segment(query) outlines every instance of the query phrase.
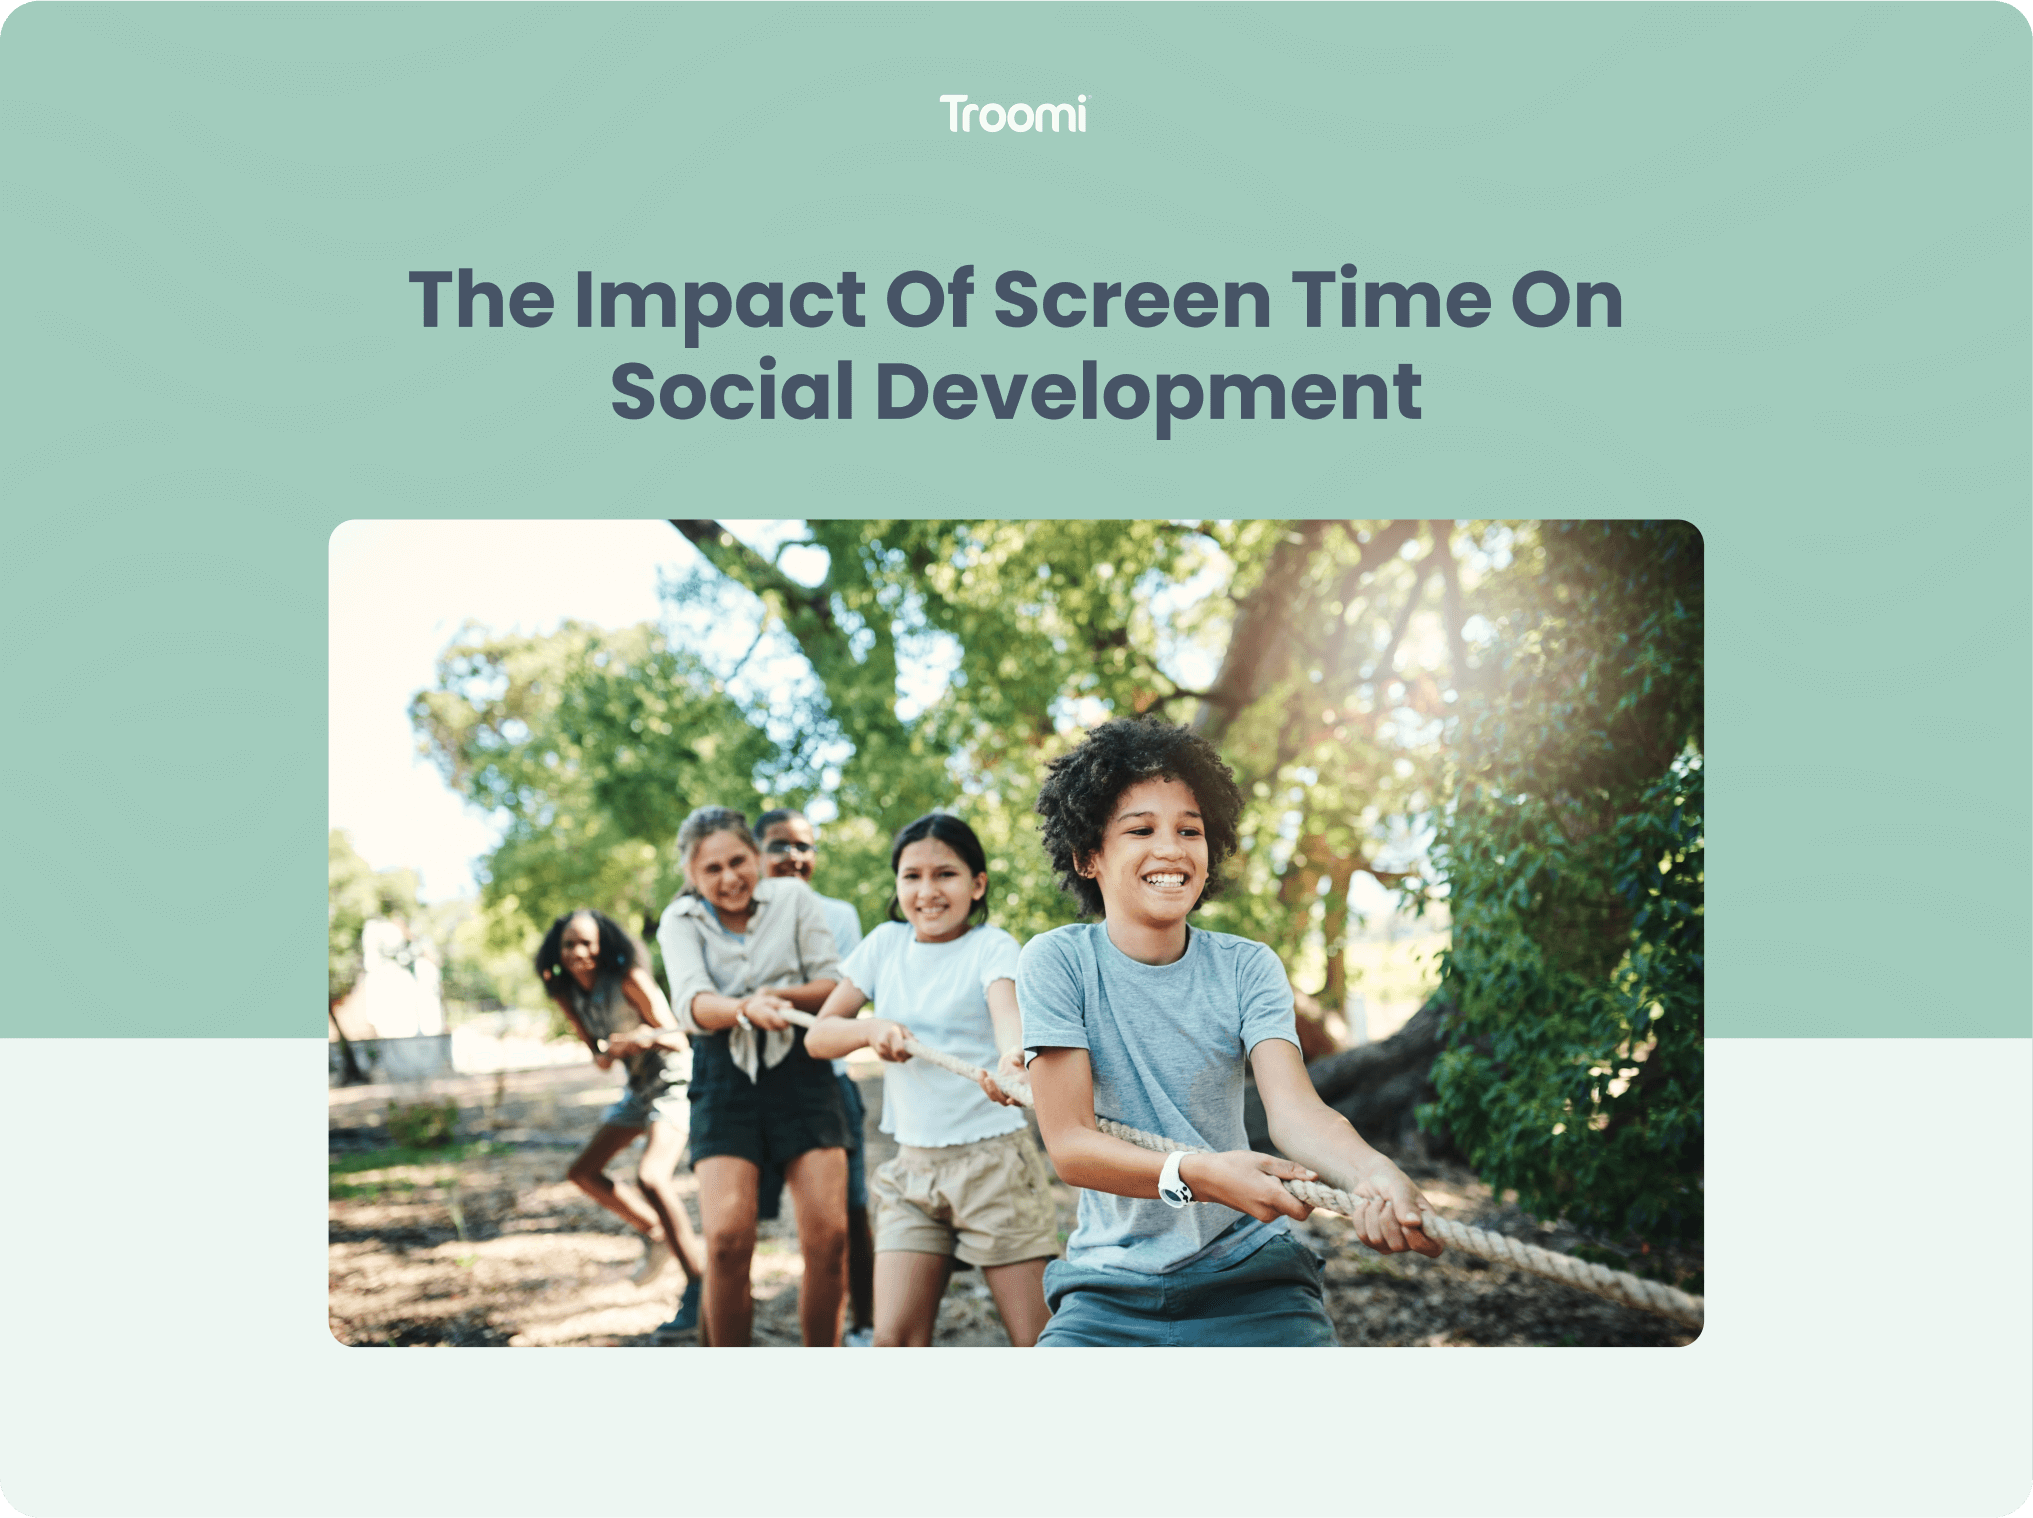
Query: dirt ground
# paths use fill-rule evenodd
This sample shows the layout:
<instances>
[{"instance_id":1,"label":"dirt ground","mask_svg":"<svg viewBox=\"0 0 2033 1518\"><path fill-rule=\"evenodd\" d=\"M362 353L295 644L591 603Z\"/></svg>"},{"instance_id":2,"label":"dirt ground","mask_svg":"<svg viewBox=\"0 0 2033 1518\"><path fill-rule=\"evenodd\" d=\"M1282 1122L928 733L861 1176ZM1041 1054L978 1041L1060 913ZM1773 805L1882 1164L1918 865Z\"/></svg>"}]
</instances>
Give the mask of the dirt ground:
<instances>
[{"instance_id":1,"label":"dirt ground","mask_svg":"<svg viewBox=\"0 0 2033 1518\"><path fill-rule=\"evenodd\" d=\"M426 1088L356 1087L330 1091L329 1313L333 1336L348 1345L649 1345L651 1330L670 1317L684 1281L676 1269L639 1288L628 1279L642 1253L639 1238L564 1179L566 1167L618 1092L619 1074L586 1065L435 1081ZM1412 1255L1379 1258L1355 1242L1350 1224L1332 1214L1317 1214L1295 1230L1324 1259L1329 1307L1343 1345L1679 1345L1693 1334L1673 1323L1532 1275L1451 1252L1436 1262ZM1443 1215L1565 1250L1581 1241L1571 1230L1541 1223L1497 1199L1465 1168L1399 1157ZM757 1345L796 1345L800 1257L786 1199L783 1218L762 1224L752 1274ZM978 1272L956 1272L941 1312L934 1345L1003 1345L1008 1342ZM458 1143L441 1151L391 1150L385 1121L390 1102L449 1098L459 1105ZM880 1066L852 1066L867 1104L870 1169L894 1154L894 1144L880 1131ZM1061 1237L1073 1227L1076 1192L1058 1185ZM683 1167L676 1178L697 1223L695 1183ZM632 1170L633 1148L609 1168L618 1177Z\"/></svg>"}]
</instances>

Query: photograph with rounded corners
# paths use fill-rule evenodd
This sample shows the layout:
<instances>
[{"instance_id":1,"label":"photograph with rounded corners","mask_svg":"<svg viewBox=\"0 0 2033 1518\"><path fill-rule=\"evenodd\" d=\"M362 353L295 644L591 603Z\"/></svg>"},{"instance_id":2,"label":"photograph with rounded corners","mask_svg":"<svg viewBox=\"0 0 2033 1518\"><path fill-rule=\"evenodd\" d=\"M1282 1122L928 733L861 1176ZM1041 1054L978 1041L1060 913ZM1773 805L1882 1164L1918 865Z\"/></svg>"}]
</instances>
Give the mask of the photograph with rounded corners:
<instances>
[{"instance_id":1,"label":"photograph with rounded corners","mask_svg":"<svg viewBox=\"0 0 2033 1518\"><path fill-rule=\"evenodd\" d=\"M1703 538L1680 520L356 520L330 539L329 1321L345 1346L1684 1346L1703 1319Z\"/></svg>"}]
</instances>

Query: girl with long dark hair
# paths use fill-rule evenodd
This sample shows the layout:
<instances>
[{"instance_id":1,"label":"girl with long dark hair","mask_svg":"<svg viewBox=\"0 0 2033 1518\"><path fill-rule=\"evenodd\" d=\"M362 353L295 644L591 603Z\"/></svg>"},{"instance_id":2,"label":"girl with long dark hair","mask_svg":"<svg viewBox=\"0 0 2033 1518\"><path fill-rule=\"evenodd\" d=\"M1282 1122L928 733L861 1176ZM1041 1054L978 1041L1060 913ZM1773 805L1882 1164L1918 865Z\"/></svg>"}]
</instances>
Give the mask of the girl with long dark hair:
<instances>
[{"instance_id":1,"label":"girl with long dark hair","mask_svg":"<svg viewBox=\"0 0 2033 1518\"><path fill-rule=\"evenodd\" d=\"M568 1177L594 1200L624 1220L645 1239L645 1255L634 1279L649 1282L675 1258L688 1282L677 1316L656 1331L661 1338L696 1327L704 1262L699 1242L672 1179L686 1137L686 1044L663 995L646 968L645 957L623 929L600 912L582 909L557 917L538 950L535 968L547 991L587 1045L600 1069L623 1061L629 1078L622 1098L604 1111L600 1125L568 1170ZM646 1131L648 1136L636 1173L638 1189L615 1184L604 1173L609 1160Z\"/></svg>"}]
</instances>

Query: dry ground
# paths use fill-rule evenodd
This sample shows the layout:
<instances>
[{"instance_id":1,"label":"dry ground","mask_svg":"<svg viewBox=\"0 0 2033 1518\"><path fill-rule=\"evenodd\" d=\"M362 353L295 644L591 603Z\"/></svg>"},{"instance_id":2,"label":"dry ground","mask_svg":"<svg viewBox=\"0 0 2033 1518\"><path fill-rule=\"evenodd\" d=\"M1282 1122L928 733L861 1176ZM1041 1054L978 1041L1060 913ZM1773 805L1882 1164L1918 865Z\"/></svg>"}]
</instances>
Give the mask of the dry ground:
<instances>
[{"instance_id":1,"label":"dry ground","mask_svg":"<svg viewBox=\"0 0 2033 1518\"><path fill-rule=\"evenodd\" d=\"M337 1339L353 1345L648 1345L650 1331L671 1315L683 1278L674 1270L643 1288L628 1280L642 1250L635 1236L562 1177L617 1090L619 1074L580 1066L433 1082L428 1091L367 1087L331 1091L330 1326ZM1344 1345L1676 1345L1692 1337L1675 1324L1518 1271L1451 1253L1437 1262L1410 1255L1381 1259L1355 1243L1346 1220L1318 1213L1298 1232L1327 1262L1328 1305ZM758 1345L795 1345L800 1259L786 1201L784 1218L763 1224L753 1271ZM1499 1203L1465 1168L1407 1162L1442 1214L1564 1249L1579 1240ZM427 1097L458 1102L460 1144L447 1152L387 1150L387 1105ZM1008 1343L977 1272L957 1272L940 1316L936 1345L999 1345ZM854 1066L869 1108L870 1168L895 1152L879 1131L880 1067ZM1073 1226L1075 1192L1059 1186L1061 1237ZM682 1168L677 1179L698 1221L692 1177ZM612 1168L625 1175L634 1150Z\"/></svg>"}]
</instances>

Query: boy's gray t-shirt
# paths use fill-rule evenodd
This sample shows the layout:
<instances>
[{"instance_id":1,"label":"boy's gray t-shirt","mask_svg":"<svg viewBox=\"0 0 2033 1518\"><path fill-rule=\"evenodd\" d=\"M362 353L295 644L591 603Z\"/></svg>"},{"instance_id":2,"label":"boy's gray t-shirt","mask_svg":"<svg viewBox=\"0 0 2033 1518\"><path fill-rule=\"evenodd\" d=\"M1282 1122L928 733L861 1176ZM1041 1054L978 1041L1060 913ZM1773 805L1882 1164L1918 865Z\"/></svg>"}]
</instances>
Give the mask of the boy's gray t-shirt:
<instances>
[{"instance_id":1,"label":"boy's gray t-shirt","mask_svg":"<svg viewBox=\"0 0 2033 1518\"><path fill-rule=\"evenodd\" d=\"M1043 1049L1077 1047L1089 1052L1096 1115L1177 1140L1226 1151L1249 1148L1243 1121L1244 1060L1258 1041L1277 1037L1298 1045L1292 992L1279 959L1267 945L1232 935L1192 929L1184 956L1167 966L1146 966L1117 950L1100 922L1053 929L1029 941L1020 954L1016 981L1027 1059ZM1137 1199L1081 1190L1077 1226L1065 1251L1068 1262L1155 1274L1237 1260L1289 1229L1283 1217L1269 1224L1215 1203L1175 1209L1159 1199Z\"/></svg>"}]
</instances>

